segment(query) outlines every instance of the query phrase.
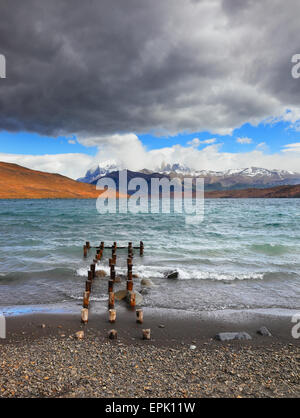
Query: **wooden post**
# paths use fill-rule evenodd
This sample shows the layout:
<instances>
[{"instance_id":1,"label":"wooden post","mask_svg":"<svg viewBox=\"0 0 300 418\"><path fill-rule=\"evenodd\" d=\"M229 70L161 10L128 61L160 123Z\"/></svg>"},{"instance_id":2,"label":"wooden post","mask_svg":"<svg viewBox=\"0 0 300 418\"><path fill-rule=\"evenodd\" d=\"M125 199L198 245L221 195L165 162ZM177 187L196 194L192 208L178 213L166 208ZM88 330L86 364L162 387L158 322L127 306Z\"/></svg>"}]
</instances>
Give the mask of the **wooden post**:
<instances>
[{"instance_id":1,"label":"wooden post","mask_svg":"<svg viewBox=\"0 0 300 418\"><path fill-rule=\"evenodd\" d=\"M81 311L81 320L83 323L87 323L88 321L88 310L87 308L83 308Z\"/></svg>"},{"instance_id":2,"label":"wooden post","mask_svg":"<svg viewBox=\"0 0 300 418\"><path fill-rule=\"evenodd\" d=\"M100 245L100 249L102 249L103 251L104 247L104 242L101 242Z\"/></svg>"},{"instance_id":3,"label":"wooden post","mask_svg":"<svg viewBox=\"0 0 300 418\"><path fill-rule=\"evenodd\" d=\"M109 331L108 334L108 338L111 339L117 339L117 331L113 329Z\"/></svg>"},{"instance_id":4,"label":"wooden post","mask_svg":"<svg viewBox=\"0 0 300 418\"><path fill-rule=\"evenodd\" d=\"M140 256L143 256L144 248L143 242L141 240L140 242Z\"/></svg>"},{"instance_id":5,"label":"wooden post","mask_svg":"<svg viewBox=\"0 0 300 418\"><path fill-rule=\"evenodd\" d=\"M118 255L114 254L112 256L113 263L116 264L116 260L117 256Z\"/></svg>"},{"instance_id":6,"label":"wooden post","mask_svg":"<svg viewBox=\"0 0 300 418\"><path fill-rule=\"evenodd\" d=\"M128 280L132 280L132 262L131 258L128 258L127 260L128 274L127 276Z\"/></svg>"},{"instance_id":7,"label":"wooden post","mask_svg":"<svg viewBox=\"0 0 300 418\"><path fill-rule=\"evenodd\" d=\"M92 281L93 277L92 272L90 269L88 272L88 280Z\"/></svg>"},{"instance_id":8,"label":"wooden post","mask_svg":"<svg viewBox=\"0 0 300 418\"><path fill-rule=\"evenodd\" d=\"M96 277L95 276L95 264L91 264L90 267L90 269L92 273L92 278Z\"/></svg>"},{"instance_id":9,"label":"wooden post","mask_svg":"<svg viewBox=\"0 0 300 418\"><path fill-rule=\"evenodd\" d=\"M114 281L115 279L115 268L114 264L111 264L110 267L110 280Z\"/></svg>"},{"instance_id":10,"label":"wooden post","mask_svg":"<svg viewBox=\"0 0 300 418\"><path fill-rule=\"evenodd\" d=\"M150 340L151 336L151 330L149 329L143 329L142 331L142 335L144 340Z\"/></svg>"},{"instance_id":11,"label":"wooden post","mask_svg":"<svg viewBox=\"0 0 300 418\"><path fill-rule=\"evenodd\" d=\"M127 291L132 291L133 289L133 281L131 280L127 280Z\"/></svg>"},{"instance_id":12,"label":"wooden post","mask_svg":"<svg viewBox=\"0 0 300 418\"><path fill-rule=\"evenodd\" d=\"M141 309L137 309L136 312L136 322L140 324L144 323L143 322L143 310Z\"/></svg>"},{"instance_id":13,"label":"wooden post","mask_svg":"<svg viewBox=\"0 0 300 418\"><path fill-rule=\"evenodd\" d=\"M128 255L131 251L132 253L132 242L129 242L128 245Z\"/></svg>"},{"instance_id":14,"label":"wooden post","mask_svg":"<svg viewBox=\"0 0 300 418\"><path fill-rule=\"evenodd\" d=\"M116 310L114 309L109 309L109 321L110 323L114 323L116 320Z\"/></svg>"},{"instance_id":15,"label":"wooden post","mask_svg":"<svg viewBox=\"0 0 300 418\"><path fill-rule=\"evenodd\" d=\"M90 244L91 243L87 241L86 244L87 249L90 249L91 248Z\"/></svg>"},{"instance_id":16,"label":"wooden post","mask_svg":"<svg viewBox=\"0 0 300 418\"><path fill-rule=\"evenodd\" d=\"M83 308L88 308L89 306L89 301L90 293L89 291L85 291L84 293L83 300Z\"/></svg>"},{"instance_id":17,"label":"wooden post","mask_svg":"<svg viewBox=\"0 0 300 418\"><path fill-rule=\"evenodd\" d=\"M87 257L87 248L85 244L83 247L83 256L86 257Z\"/></svg>"},{"instance_id":18,"label":"wooden post","mask_svg":"<svg viewBox=\"0 0 300 418\"><path fill-rule=\"evenodd\" d=\"M131 308L132 306L132 308L136 306L136 302L135 293L132 291L130 291L130 298L129 303Z\"/></svg>"},{"instance_id":19,"label":"wooden post","mask_svg":"<svg viewBox=\"0 0 300 418\"><path fill-rule=\"evenodd\" d=\"M114 281L113 280L109 280L108 283L108 293L113 292L113 287Z\"/></svg>"},{"instance_id":20,"label":"wooden post","mask_svg":"<svg viewBox=\"0 0 300 418\"><path fill-rule=\"evenodd\" d=\"M91 292L91 288L92 282L91 280L87 280L86 283L85 291L90 292Z\"/></svg>"},{"instance_id":21,"label":"wooden post","mask_svg":"<svg viewBox=\"0 0 300 418\"><path fill-rule=\"evenodd\" d=\"M110 292L109 295L109 301L108 305L109 309L113 309L114 307L114 292Z\"/></svg>"}]
</instances>

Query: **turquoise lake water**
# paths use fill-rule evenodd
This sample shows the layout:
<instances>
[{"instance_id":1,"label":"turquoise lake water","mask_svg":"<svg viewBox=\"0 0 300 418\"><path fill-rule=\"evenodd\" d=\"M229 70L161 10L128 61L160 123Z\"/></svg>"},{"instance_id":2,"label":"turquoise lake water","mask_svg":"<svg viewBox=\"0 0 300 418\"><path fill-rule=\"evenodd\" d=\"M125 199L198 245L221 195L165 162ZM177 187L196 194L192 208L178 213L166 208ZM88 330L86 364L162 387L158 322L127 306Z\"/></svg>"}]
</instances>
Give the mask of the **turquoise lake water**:
<instances>
[{"instance_id":1,"label":"turquoise lake water","mask_svg":"<svg viewBox=\"0 0 300 418\"><path fill-rule=\"evenodd\" d=\"M140 258L137 252L134 258L133 272L140 276L135 281L135 288L140 289L140 278L151 278L154 285L144 297L144 305L155 308L166 308L190 311L211 311L223 309L300 309L300 199L206 199L204 222L189 225L182 214L110 214L102 215L97 212L95 200L60 200L0 200L0 307L5 313L19 310L30 311L31 306L56 306L76 310L80 309L85 279L94 251L84 260L82 253L82 245L89 240L93 246L104 240L110 246L114 240L120 245L126 245L131 240L135 246L142 239L145 247L144 257ZM92 299L100 306L106 306L107 294L107 280L96 279ZM116 271L122 273L126 271L126 251L119 250ZM179 272L178 280L164 279L164 272L175 269ZM108 259L111 253L107 249L103 262L96 268L108 271Z\"/></svg>"}]
</instances>

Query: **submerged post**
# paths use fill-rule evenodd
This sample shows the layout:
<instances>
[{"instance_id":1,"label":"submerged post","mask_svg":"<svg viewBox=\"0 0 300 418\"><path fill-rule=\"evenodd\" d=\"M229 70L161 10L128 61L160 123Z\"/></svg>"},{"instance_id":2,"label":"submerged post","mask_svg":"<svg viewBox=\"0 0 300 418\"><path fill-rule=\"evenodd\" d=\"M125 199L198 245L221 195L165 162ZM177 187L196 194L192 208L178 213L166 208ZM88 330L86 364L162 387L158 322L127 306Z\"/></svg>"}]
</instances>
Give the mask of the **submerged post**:
<instances>
[{"instance_id":1,"label":"submerged post","mask_svg":"<svg viewBox=\"0 0 300 418\"><path fill-rule=\"evenodd\" d=\"M85 244L83 247L83 256L86 257L87 257L87 248Z\"/></svg>"},{"instance_id":2,"label":"submerged post","mask_svg":"<svg viewBox=\"0 0 300 418\"><path fill-rule=\"evenodd\" d=\"M95 276L95 267L96 267L94 263L90 265L90 269L92 273L92 278L96 277Z\"/></svg>"},{"instance_id":3,"label":"submerged post","mask_svg":"<svg viewBox=\"0 0 300 418\"><path fill-rule=\"evenodd\" d=\"M142 241L140 241L140 256L143 256L144 249L144 245Z\"/></svg>"}]
</instances>

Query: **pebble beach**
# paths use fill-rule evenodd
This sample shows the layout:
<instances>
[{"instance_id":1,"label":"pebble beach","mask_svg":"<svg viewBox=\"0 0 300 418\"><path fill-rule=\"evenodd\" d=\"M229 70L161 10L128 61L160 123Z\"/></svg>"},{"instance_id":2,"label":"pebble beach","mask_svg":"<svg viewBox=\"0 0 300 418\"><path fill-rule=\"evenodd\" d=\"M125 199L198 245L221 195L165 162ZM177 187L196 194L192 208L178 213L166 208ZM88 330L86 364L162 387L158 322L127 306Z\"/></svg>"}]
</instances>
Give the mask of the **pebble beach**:
<instances>
[{"instance_id":1,"label":"pebble beach","mask_svg":"<svg viewBox=\"0 0 300 418\"><path fill-rule=\"evenodd\" d=\"M254 336L252 340L222 342L210 337L217 329L228 330L232 324L211 323L208 331L208 323L185 319L181 321L171 320L161 322L161 318L150 317L144 326L151 327L152 337L150 341L143 341L140 336L141 326L136 324L129 326L130 314L116 324L109 324L105 317L95 317L88 326L80 325L78 318L72 316L63 318L53 315L32 315L25 321L21 318L9 319L10 334L6 340L0 340L0 397L52 398L87 397L117 398L162 397L179 398L206 397L300 397L300 349L298 341L283 335L279 337L265 337L254 335L255 323L252 328L243 324L244 328ZM112 341L107 338L107 332L114 326L118 331L118 338ZM84 330L84 338L80 340L75 337L76 330ZM273 327L279 336L279 328Z\"/></svg>"}]
</instances>

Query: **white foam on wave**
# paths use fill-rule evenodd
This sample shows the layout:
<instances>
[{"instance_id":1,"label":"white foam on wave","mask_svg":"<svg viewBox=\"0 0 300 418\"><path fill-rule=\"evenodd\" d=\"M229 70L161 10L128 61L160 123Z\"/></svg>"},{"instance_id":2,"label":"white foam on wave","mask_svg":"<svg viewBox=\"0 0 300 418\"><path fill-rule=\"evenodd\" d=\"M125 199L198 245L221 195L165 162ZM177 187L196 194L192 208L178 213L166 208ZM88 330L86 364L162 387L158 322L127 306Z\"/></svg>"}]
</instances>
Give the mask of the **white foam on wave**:
<instances>
[{"instance_id":1,"label":"white foam on wave","mask_svg":"<svg viewBox=\"0 0 300 418\"><path fill-rule=\"evenodd\" d=\"M211 272L198 270L194 269L187 269L177 268L173 269L169 268L163 269L161 267L153 266L137 266L135 271L140 278L165 278L164 274L168 271L176 270L179 274L178 279L181 280L210 280L223 281L246 280L263 280L264 276L264 273L252 273L232 272L221 273L215 271Z\"/></svg>"},{"instance_id":2,"label":"white foam on wave","mask_svg":"<svg viewBox=\"0 0 300 418\"><path fill-rule=\"evenodd\" d=\"M80 267L80 268L76 270L76 275L83 277L87 277L89 269L89 267ZM109 266L99 265L100 266L96 266L96 271L97 271L101 270L106 272L106 274L108 274L110 273L110 269Z\"/></svg>"},{"instance_id":3,"label":"white foam on wave","mask_svg":"<svg viewBox=\"0 0 300 418\"><path fill-rule=\"evenodd\" d=\"M164 268L157 266L138 265L133 267L133 272L137 274L139 278L151 278L164 279L166 271L178 271L179 274L178 279L181 280L207 280L224 281L247 280L263 280L264 276L264 273L247 272L248 273L238 272L230 272L202 271L198 269L168 268ZM89 267L81 267L75 272L79 276L87 276ZM95 270L103 270L109 275L110 271L109 267L101 265ZM118 268L118 273L122 274L126 274L128 269L124 268Z\"/></svg>"}]
</instances>

